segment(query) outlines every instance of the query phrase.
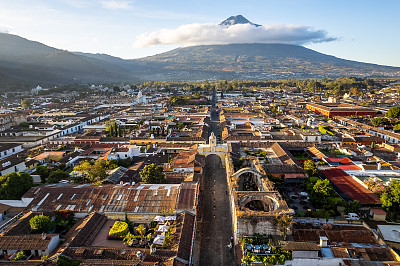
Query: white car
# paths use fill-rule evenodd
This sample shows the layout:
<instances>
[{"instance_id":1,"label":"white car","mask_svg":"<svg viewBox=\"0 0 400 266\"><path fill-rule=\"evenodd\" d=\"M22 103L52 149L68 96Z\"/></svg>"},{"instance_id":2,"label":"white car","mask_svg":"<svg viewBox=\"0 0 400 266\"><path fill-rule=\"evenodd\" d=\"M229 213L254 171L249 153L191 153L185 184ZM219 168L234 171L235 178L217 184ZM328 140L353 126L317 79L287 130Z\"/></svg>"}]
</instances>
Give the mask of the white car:
<instances>
[{"instance_id":1,"label":"white car","mask_svg":"<svg viewBox=\"0 0 400 266\"><path fill-rule=\"evenodd\" d=\"M346 219L355 220L360 220L360 217L355 213L348 213L348 215L344 217L346 217Z\"/></svg>"}]
</instances>

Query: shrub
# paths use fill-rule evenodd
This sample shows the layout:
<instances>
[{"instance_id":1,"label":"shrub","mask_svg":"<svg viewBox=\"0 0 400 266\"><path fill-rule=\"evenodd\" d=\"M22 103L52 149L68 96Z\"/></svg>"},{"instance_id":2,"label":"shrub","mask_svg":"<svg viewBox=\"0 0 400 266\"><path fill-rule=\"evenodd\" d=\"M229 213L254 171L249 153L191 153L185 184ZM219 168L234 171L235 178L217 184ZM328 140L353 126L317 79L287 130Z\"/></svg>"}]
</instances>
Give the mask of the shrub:
<instances>
[{"instance_id":1,"label":"shrub","mask_svg":"<svg viewBox=\"0 0 400 266\"><path fill-rule=\"evenodd\" d=\"M60 266L79 266L81 262L81 261L76 260L72 260L64 256L61 255L57 257L57 265Z\"/></svg>"},{"instance_id":2,"label":"shrub","mask_svg":"<svg viewBox=\"0 0 400 266\"><path fill-rule=\"evenodd\" d=\"M31 229L41 233L46 232L48 232L51 228L51 221L49 217L42 215L37 215L32 218L29 221Z\"/></svg>"},{"instance_id":3,"label":"shrub","mask_svg":"<svg viewBox=\"0 0 400 266\"><path fill-rule=\"evenodd\" d=\"M129 232L129 228L127 223L125 222L120 221L116 221L113 226L109 232L109 236L115 235L121 238L125 237Z\"/></svg>"},{"instance_id":4,"label":"shrub","mask_svg":"<svg viewBox=\"0 0 400 266\"><path fill-rule=\"evenodd\" d=\"M20 251L20 253L19 251L14 259L15 261L22 260L25 258L25 255L23 251Z\"/></svg>"}]
</instances>

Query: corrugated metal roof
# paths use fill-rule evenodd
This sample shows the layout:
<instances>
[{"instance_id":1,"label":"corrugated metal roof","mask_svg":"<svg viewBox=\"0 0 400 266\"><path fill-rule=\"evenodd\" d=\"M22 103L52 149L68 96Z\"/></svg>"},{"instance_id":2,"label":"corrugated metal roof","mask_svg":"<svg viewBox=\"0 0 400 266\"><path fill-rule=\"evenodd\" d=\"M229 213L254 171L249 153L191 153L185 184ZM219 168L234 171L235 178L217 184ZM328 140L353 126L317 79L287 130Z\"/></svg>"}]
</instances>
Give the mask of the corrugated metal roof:
<instances>
[{"instance_id":1,"label":"corrugated metal roof","mask_svg":"<svg viewBox=\"0 0 400 266\"><path fill-rule=\"evenodd\" d=\"M28 207L31 209L37 209L37 211L53 211L58 207L60 210L73 207L75 212L90 212L94 211L105 212L127 212L156 213L176 209L193 209L197 187L197 183L185 185L171 184L123 186L117 185L101 185L103 186L89 185L79 186L67 184L52 186L43 186L40 188L33 188L24 195L24 198L34 198Z\"/></svg>"}]
</instances>

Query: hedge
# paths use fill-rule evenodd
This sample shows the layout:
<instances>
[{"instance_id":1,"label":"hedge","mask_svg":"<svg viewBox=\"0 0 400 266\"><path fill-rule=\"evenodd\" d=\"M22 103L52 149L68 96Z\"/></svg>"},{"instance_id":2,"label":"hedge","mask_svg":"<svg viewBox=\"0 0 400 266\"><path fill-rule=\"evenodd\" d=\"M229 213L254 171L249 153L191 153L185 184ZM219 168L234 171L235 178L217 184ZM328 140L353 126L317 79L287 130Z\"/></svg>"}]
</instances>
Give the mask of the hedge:
<instances>
[{"instance_id":1,"label":"hedge","mask_svg":"<svg viewBox=\"0 0 400 266\"><path fill-rule=\"evenodd\" d=\"M113 226L110 230L109 232L109 236L114 235L116 235L123 238L124 237L129 233L129 228L127 223L122 221L116 221Z\"/></svg>"}]
</instances>

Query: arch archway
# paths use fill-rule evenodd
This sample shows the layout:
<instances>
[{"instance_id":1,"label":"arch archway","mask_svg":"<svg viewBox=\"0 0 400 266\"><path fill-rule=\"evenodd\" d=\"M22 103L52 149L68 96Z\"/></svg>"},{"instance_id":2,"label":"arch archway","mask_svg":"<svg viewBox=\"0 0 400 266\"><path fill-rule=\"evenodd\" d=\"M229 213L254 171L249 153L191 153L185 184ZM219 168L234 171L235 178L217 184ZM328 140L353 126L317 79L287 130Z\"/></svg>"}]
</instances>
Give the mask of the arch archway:
<instances>
[{"instance_id":1,"label":"arch archway","mask_svg":"<svg viewBox=\"0 0 400 266\"><path fill-rule=\"evenodd\" d=\"M262 180L263 175L258 171L256 169L247 167L248 168L243 168L234 173L233 176L234 177L238 178L238 191L265 191L265 189Z\"/></svg>"},{"instance_id":2,"label":"arch archway","mask_svg":"<svg viewBox=\"0 0 400 266\"><path fill-rule=\"evenodd\" d=\"M241 199L240 203L240 207L243 208L247 208L252 210L251 205L256 206L261 206L258 202L262 204L262 211L268 212L273 211L279 208L279 204L277 200L269 196L265 195L250 195Z\"/></svg>"},{"instance_id":3,"label":"arch archway","mask_svg":"<svg viewBox=\"0 0 400 266\"><path fill-rule=\"evenodd\" d=\"M223 164L223 158L217 154L209 153L211 154L207 154L205 157L206 159L206 163L210 162L210 160L214 161L218 161L216 162L219 163Z\"/></svg>"}]
</instances>

